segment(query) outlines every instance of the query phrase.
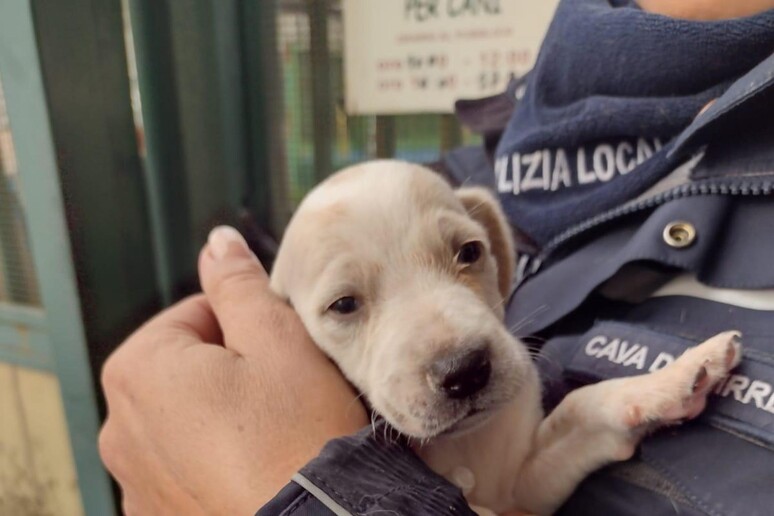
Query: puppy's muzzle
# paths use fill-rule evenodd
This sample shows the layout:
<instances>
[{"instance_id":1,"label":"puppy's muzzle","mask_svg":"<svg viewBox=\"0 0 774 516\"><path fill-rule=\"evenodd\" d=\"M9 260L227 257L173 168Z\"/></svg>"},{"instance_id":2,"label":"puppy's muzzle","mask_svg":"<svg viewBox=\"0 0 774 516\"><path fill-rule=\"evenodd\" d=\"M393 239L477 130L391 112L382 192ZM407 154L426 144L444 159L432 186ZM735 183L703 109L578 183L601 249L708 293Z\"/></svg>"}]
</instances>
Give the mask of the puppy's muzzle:
<instances>
[{"instance_id":1,"label":"puppy's muzzle","mask_svg":"<svg viewBox=\"0 0 774 516\"><path fill-rule=\"evenodd\" d=\"M487 345L476 349L459 352L436 360L430 367L428 373L428 380L431 384L431 388L437 392L441 392L448 398L458 400L469 398L486 387L489 382L492 370L490 352Z\"/></svg>"}]
</instances>

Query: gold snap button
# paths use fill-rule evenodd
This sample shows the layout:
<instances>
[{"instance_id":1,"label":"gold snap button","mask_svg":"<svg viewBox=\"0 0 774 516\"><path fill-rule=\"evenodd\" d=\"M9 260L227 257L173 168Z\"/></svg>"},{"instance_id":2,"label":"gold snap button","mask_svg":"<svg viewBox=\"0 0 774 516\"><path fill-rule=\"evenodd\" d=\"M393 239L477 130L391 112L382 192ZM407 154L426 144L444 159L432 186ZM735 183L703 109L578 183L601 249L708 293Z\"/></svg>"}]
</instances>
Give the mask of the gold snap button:
<instances>
[{"instance_id":1,"label":"gold snap button","mask_svg":"<svg viewBox=\"0 0 774 516\"><path fill-rule=\"evenodd\" d=\"M696 240L696 229L691 223L683 221L676 221L667 225L663 232L663 238L667 245L676 248L684 248L689 246Z\"/></svg>"}]
</instances>

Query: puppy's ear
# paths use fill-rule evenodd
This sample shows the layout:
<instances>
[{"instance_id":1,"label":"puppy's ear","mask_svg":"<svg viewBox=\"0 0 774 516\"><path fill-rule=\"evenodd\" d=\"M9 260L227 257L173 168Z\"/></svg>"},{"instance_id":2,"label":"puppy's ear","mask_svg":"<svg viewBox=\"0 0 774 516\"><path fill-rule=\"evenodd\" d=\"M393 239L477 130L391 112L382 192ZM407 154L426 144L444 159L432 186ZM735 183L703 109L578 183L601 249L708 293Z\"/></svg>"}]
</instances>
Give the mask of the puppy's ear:
<instances>
[{"instance_id":1,"label":"puppy's ear","mask_svg":"<svg viewBox=\"0 0 774 516\"><path fill-rule=\"evenodd\" d=\"M496 260L498 277L498 285L501 295L505 299L509 296L515 267L515 249L512 232L498 201L487 189L480 187L465 187L456 190L456 194L470 216L485 228L488 234L491 245L491 250Z\"/></svg>"}]
</instances>

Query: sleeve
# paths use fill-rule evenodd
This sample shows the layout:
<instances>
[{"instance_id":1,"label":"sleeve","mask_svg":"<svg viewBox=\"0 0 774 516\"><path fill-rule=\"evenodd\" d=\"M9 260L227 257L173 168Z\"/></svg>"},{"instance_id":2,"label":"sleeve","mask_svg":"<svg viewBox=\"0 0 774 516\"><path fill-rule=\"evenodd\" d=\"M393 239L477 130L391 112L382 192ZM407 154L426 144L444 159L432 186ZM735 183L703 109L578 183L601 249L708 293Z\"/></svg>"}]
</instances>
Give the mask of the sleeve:
<instances>
[{"instance_id":1,"label":"sleeve","mask_svg":"<svg viewBox=\"0 0 774 516\"><path fill-rule=\"evenodd\" d=\"M369 427L354 436L337 439L328 443L317 457L299 471L275 498L257 512L255 516L342 516L380 513L417 516L432 515L448 515L475 516L459 489L433 472L402 442L387 442Z\"/></svg>"}]
</instances>

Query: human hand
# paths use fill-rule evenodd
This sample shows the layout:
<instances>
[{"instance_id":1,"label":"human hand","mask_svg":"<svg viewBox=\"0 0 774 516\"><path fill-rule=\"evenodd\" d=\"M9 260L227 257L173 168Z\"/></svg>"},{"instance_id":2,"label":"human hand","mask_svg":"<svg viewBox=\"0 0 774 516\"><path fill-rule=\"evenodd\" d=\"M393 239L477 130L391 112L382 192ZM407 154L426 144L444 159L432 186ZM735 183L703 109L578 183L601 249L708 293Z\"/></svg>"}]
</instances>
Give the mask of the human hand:
<instances>
[{"instance_id":1,"label":"human hand","mask_svg":"<svg viewBox=\"0 0 774 516\"><path fill-rule=\"evenodd\" d=\"M348 383L311 340L294 311L270 292L266 272L233 228L217 228L199 257L199 269L204 295L192 296L161 313L128 338L106 362L101 376L109 413L98 442L105 464L122 488L124 510L127 515L200 514L252 514L273 496L299 468L312 459L329 439L352 433L368 423L365 412Z\"/></svg>"}]
</instances>

